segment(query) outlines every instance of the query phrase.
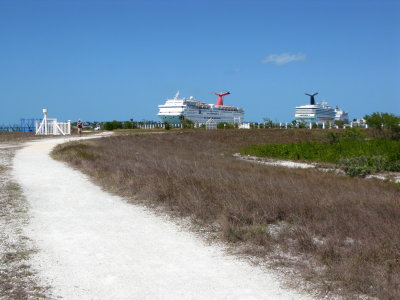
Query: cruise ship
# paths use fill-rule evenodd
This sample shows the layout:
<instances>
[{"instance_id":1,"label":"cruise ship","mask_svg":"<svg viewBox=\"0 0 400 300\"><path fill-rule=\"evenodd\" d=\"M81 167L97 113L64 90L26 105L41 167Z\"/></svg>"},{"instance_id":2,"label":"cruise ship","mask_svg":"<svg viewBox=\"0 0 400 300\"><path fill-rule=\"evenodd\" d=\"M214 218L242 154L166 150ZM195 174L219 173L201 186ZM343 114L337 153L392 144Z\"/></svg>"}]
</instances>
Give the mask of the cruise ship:
<instances>
[{"instance_id":1,"label":"cruise ship","mask_svg":"<svg viewBox=\"0 0 400 300\"><path fill-rule=\"evenodd\" d=\"M327 123L328 121L333 123L336 120L344 120L344 121L348 120L348 114L342 110L337 107L335 109L327 104L325 101L321 103L316 103L314 98L318 93L313 94L305 94L310 96L310 104L296 107L295 118L298 121L308 123L314 123L318 124Z\"/></svg>"},{"instance_id":2,"label":"cruise ship","mask_svg":"<svg viewBox=\"0 0 400 300\"><path fill-rule=\"evenodd\" d=\"M348 113L342 110L337 106L336 105L335 114L335 121L345 121L343 122L347 123L349 122L349 118Z\"/></svg>"},{"instance_id":3,"label":"cruise ship","mask_svg":"<svg viewBox=\"0 0 400 300\"><path fill-rule=\"evenodd\" d=\"M163 122L167 121L172 124L180 124L182 117L199 124L204 124L211 119L216 123L226 122L229 123L242 123L244 119L244 110L241 108L233 106L228 106L223 104L223 97L231 93L224 93L214 93L219 96L216 104L208 104L197 100L193 97L185 98L180 98L179 91L178 91L173 99L166 99L166 103L158 106L159 110L158 115Z\"/></svg>"}]
</instances>

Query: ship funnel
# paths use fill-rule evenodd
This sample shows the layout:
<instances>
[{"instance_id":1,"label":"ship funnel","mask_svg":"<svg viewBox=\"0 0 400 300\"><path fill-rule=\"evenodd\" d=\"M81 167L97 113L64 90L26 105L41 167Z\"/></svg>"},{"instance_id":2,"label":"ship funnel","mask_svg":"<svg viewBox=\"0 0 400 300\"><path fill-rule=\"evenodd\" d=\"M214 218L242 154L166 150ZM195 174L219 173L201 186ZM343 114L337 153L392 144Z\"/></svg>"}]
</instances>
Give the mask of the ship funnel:
<instances>
[{"instance_id":1,"label":"ship funnel","mask_svg":"<svg viewBox=\"0 0 400 300\"><path fill-rule=\"evenodd\" d=\"M229 95L230 93L231 92L221 93L217 93L215 92L216 95L218 95L218 99L216 105L219 106L223 106L223 98L225 95Z\"/></svg>"},{"instance_id":2,"label":"ship funnel","mask_svg":"<svg viewBox=\"0 0 400 300\"><path fill-rule=\"evenodd\" d=\"M309 94L306 93L304 94L310 96L310 105L315 105L315 101L314 96L315 96L319 93Z\"/></svg>"}]
</instances>

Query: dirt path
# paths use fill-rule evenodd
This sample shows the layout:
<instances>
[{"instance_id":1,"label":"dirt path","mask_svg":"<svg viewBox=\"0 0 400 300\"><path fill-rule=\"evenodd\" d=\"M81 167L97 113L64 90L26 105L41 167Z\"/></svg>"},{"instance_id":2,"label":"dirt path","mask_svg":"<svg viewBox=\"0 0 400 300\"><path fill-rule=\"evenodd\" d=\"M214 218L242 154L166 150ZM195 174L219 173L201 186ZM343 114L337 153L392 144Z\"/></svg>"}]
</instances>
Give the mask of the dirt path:
<instances>
[{"instance_id":1,"label":"dirt path","mask_svg":"<svg viewBox=\"0 0 400 300\"><path fill-rule=\"evenodd\" d=\"M184 231L171 222L150 212L142 207L125 203L121 198L108 194L92 183L83 175L50 158L48 154L54 146L64 139L34 142L17 152L14 161L13 175L22 188L30 205L31 221L26 230L26 234L32 239L39 249L32 262L43 280L43 284L53 286L53 296L69 299L286 299L308 299L310 298L280 288L278 279L274 275L225 255L220 247L206 245L192 233Z\"/></svg>"},{"instance_id":2,"label":"dirt path","mask_svg":"<svg viewBox=\"0 0 400 300\"><path fill-rule=\"evenodd\" d=\"M32 242L24 233L23 229L29 221L29 205L19 186L13 179L11 175L13 157L16 150L16 145L10 145L0 144L0 299L44 299L47 295L47 288L39 284L39 279L34 269L30 264L30 259L33 253L37 250Z\"/></svg>"}]
</instances>

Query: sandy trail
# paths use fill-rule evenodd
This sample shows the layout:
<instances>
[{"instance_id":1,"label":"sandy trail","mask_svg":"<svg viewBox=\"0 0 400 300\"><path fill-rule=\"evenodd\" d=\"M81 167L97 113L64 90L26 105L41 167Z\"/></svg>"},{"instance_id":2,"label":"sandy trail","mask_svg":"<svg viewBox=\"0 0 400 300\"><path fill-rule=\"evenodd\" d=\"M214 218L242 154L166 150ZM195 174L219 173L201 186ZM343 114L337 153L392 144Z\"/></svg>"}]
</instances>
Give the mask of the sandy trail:
<instances>
[{"instance_id":1,"label":"sandy trail","mask_svg":"<svg viewBox=\"0 0 400 300\"><path fill-rule=\"evenodd\" d=\"M33 258L32 264L38 270L44 284L50 284L53 288L53 296L68 299L286 299L311 299L305 296L281 288L278 280L274 275L225 255L220 247L206 245L191 233L183 230L173 223L154 214L142 207L126 203L119 197L108 194L92 183L82 174L50 158L48 154L55 145L68 139L53 139L33 142L17 152L14 161L13 175L22 188L30 204L32 217L26 233L37 245L40 250Z\"/></svg>"}]
</instances>

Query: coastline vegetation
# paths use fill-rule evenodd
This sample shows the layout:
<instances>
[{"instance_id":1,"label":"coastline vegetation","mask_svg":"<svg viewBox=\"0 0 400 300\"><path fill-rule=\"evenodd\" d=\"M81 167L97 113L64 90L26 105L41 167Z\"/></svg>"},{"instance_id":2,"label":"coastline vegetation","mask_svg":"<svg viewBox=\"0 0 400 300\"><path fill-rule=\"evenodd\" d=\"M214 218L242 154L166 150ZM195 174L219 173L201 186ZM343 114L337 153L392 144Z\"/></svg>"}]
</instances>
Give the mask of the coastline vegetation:
<instances>
[{"instance_id":1,"label":"coastline vegetation","mask_svg":"<svg viewBox=\"0 0 400 300\"><path fill-rule=\"evenodd\" d=\"M341 176L331 173L321 173L316 170L290 169L253 164L233 158L232 154L256 144L287 144L333 142L336 137L327 137L324 130L269 130L196 130L166 131L162 134L142 134L118 135L106 138L67 143L56 147L52 154L55 158L66 162L90 176L93 180L106 189L122 196L132 203L139 203L167 211L173 215L189 218L197 228L227 243L235 253L249 255L264 263L274 262L278 266L290 267L305 280L312 281L321 293L329 296L332 291L342 294L345 298L356 299L358 293L382 299L399 299L400 295L400 186L381 181ZM361 140L368 142L370 137L381 133L367 130L368 134ZM360 142L357 137L351 141Z\"/></svg>"},{"instance_id":2,"label":"coastline vegetation","mask_svg":"<svg viewBox=\"0 0 400 300\"><path fill-rule=\"evenodd\" d=\"M241 154L263 157L278 158L293 160L300 160L332 163L343 169L348 174L352 176L358 175L363 176L372 172L383 171L392 171L396 172L400 171L400 140L389 139L384 137L372 139L367 137L359 128L352 128L341 133L329 132L326 137L326 141L306 141L302 142L281 144L281 143L257 144L241 149Z\"/></svg>"}]
</instances>

